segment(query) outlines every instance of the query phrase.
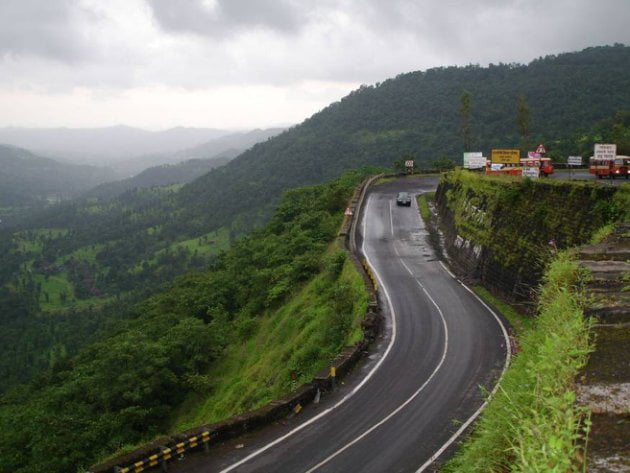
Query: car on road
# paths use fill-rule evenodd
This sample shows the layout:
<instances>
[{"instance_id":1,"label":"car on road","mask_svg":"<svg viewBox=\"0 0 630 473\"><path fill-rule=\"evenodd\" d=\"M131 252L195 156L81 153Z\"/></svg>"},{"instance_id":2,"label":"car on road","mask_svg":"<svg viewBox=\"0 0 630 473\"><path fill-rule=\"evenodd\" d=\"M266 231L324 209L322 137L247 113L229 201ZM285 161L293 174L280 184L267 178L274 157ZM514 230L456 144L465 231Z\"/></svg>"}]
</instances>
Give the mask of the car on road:
<instances>
[{"instance_id":1,"label":"car on road","mask_svg":"<svg viewBox=\"0 0 630 473\"><path fill-rule=\"evenodd\" d=\"M396 202L398 206L411 206L411 199L410 195L406 192L399 192L396 198Z\"/></svg>"}]
</instances>

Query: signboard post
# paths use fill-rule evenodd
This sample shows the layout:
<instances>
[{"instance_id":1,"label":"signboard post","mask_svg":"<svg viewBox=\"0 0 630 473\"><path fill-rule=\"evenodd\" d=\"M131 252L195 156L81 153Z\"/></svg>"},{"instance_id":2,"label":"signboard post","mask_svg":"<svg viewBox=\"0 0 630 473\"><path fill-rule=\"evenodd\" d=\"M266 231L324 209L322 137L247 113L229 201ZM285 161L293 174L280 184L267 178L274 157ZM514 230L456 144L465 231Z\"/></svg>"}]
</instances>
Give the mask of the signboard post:
<instances>
[{"instance_id":1,"label":"signboard post","mask_svg":"<svg viewBox=\"0 0 630 473\"><path fill-rule=\"evenodd\" d=\"M405 160L405 166L407 173L413 174L414 162L414 160Z\"/></svg>"},{"instance_id":2,"label":"signboard post","mask_svg":"<svg viewBox=\"0 0 630 473\"><path fill-rule=\"evenodd\" d=\"M491 163L510 164L516 165L520 164L520 149L492 149L491 154Z\"/></svg>"},{"instance_id":3,"label":"signboard post","mask_svg":"<svg viewBox=\"0 0 630 473\"><path fill-rule=\"evenodd\" d=\"M481 152L465 152L463 155L463 167L466 169L473 169L484 168L486 165L486 159Z\"/></svg>"},{"instance_id":4,"label":"signboard post","mask_svg":"<svg viewBox=\"0 0 630 473\"><path fill-rule=\"evenodd\" d=\"M573 177L573 167L576 166L581 166L582 164L582 157L580 156L569 156L567 159L567 165L569 166L570 174L570 179L574 178Z\"/></svg>"}]
</instances>

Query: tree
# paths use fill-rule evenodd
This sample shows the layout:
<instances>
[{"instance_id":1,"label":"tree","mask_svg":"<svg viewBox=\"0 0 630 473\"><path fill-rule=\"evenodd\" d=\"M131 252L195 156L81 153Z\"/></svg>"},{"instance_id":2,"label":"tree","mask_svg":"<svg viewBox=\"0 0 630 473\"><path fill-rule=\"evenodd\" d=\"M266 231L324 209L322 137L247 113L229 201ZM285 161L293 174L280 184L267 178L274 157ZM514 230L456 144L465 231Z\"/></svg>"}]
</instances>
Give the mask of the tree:
<instances>
[{"instance_id":1,"label":"tree","mask_svg":"<svg viewBox=\"0 0 630 473\"><path fill-rule=\"evenodd\" d=\"M472 144L472 132L470 122L471 100L471 95L468 91L464 91L460 98L460 105L459 112L462 119L462 135L463 139L464 151L470 151Z\"/></svg>"},{"instance_id":2,"label":"tree","mask_svg":"<svg viewBox=\"0 0 630 473\"><path fill-rule=\"evenodd\" d=\"M517 114L516 118L517 124L521 138L521 145L523 149L527 150L529 147L529 138L531 130L530 128L531 126L530 110L528 105L524 96L519 96L517 107Z\"/></svg>"}]
</instances>

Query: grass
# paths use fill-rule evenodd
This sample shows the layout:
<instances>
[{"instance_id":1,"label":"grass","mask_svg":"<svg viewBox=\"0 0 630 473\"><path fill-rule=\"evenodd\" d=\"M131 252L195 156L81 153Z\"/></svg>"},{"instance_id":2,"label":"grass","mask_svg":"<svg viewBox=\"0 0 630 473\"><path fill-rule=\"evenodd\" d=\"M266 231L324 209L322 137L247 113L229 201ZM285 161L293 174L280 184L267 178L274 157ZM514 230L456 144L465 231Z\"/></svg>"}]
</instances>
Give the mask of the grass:
<instances>
[{"instance_id":1,"label":"grass","mask_svg":"<svg viewBox=\"0 0 630 473\"><path fill-rule=\"evenodd\" d=\"M540 297L539 315L532 327L525 330L520 339L521 350L504 376L497 394L488 405L470 438L466 441L456 456L443 467L444 472L552 472L565 473L583 471L581 446L588 430L589 421L584 410L575 406L576 395L572 388L573 381L592 348L589 338L590 324L582 314L579 286L585 275L568 253L561 253L550 266L546 274Z\"/></svg>"},{"instance_id":2,"label":"grass","mask_svg":"<svg viewBox=\"0 0 630 473\"><path fill-rule=\"evenodd\" d=\"M286 394L300 385L312 379L315 374L328 365L341 348L354 344L362 339L361 321L366 312L368 297L361 277L352 263L347 259L337 280L332 280L325 270L314 278L277 310L269 312L250 322L255 326L250 335L243 340L233 343L208 375L212 385L208 393L198 394L188 399L180 409L179 414L173 423L173 431L180 431L200 424L215 422L261 406Z\"/></svg>"},{"instance_id":3,"label":"grass","mask_svg":"<svg viewBox=\"0 0 630 473\"><path fill-rule=\"evenodd\" d=\"M478 296L502 314L509 322L514 329L517 336L523 335L533 328L534 324L534 319L531 317L521 313L513 307L499 299L482 286L475 286L471 288Z\"/></svg>"},{"instance_id":4,"label":"grass","mask_svg":"<svg viewBox=\"0 0 630 473\"><path fill-rule=\"evenodd\" d=\"M426 225L430 222L432 214L429 205L429 203L433 201L435 193L424 193L417 196L417 201L420 214Z\"/></svg>"}]
</instances>

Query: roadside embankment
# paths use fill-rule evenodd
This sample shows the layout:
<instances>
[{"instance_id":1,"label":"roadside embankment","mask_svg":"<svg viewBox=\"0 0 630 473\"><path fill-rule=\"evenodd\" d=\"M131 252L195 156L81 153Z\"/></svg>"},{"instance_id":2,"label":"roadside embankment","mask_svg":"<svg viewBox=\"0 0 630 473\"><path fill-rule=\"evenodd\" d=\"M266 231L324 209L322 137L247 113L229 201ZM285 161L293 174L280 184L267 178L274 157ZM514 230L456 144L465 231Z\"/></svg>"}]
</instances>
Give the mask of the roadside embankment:
<instances>
[{"instance_id":1,"label":"roadside embankment","mask_svg":"<svg viewBox=\"0 0 630 473\"><path fill-rule=\"evenodd\" d=\"M444 175L436 192L436 204L439 210L441 228L444 234L446 251L452 265L461 273L500 293L509 300L530 303L536 298L534 293L548 264L557 250L568 248L587 243L595 231L606 224L617 220L627 205L622 196L628 193L627 185L616 188L594 184L541 180L535 181L486 177L459 170Z\"/></svg>"},{"instance_id":2,"label":"roadside embankment","mask_svg":"<svg viewBox=\"0 0 630 473\"><path fill-rule=\"evenodd\" d=\"M578 256L574 248L590 241L595 233L628 219L630 189L627 185L616 188L580 183L498 179L457 171L443 176L435 198L445 250L452 267L463 280L481 284L536 318L519 332L519 349L496 394L458 453L443 469L448 472L537 471L582 472L585 464L585 453L592 452L594 460L589 460L589 471L628 471L609 469L628 450L627 429L628 425L627 378L627 339L628 293L627 250L606 240L594 247L583 248ZM603 450L604 469L594 469L598 449ZM629 231L620 228L611 238L618 242ZM598 322L591 322L590 315L598 317ZM602 391L605 382L610 389Z\"/></svg>"}]
</instances>

